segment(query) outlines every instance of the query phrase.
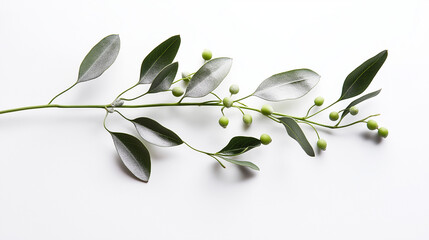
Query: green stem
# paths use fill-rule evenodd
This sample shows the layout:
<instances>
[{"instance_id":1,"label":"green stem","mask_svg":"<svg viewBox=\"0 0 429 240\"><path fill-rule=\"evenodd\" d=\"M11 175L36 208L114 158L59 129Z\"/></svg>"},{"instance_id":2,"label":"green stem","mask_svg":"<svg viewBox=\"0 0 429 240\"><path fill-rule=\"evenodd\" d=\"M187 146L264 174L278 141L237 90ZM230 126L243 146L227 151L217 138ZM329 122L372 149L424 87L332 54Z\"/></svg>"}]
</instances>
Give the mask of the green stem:
<instances>
[{"instance_id":1,"label":"green stem","mask_svg":"<svg viewBox=\"0 0 429 240\"><path fill-rule=\"evenodd\" d=\"M220 101L222 101L222 99L216 94L212 92L209 93L213 95Z\"/></svg>"},{"instance_id":2,"label":"green stem","mask_svg":"<svg viewBox=\"0 0 429 240\"><path fill-rule=\"evenodd\" d=\"M308 110L304 118L307 118L312 108L316 106L315 104L311 106Z\"/></svg>"},{"instance_id":3,"label":"green stem","mask_svg":"<svg viewBox=\"0 0 429 240\"><path fill-rule=\"evenodd\" d=\"M304 123L312 127L315 132L317 135L318 139L320 139L320 138L319 134L317 130L313 125L309 123L304 121L299 121L302 123Z\"/></svg>"},{"instance_id":4,"label":"green stem","mask_svg":"<svg viewBox=\"0 0 429 240\"><path fill-rule=\"evenodd\" d=\"M103 126L107 132L108 131L110 134L111 132L106 126L106 120L109 113L107 109L106 108L106 112L103 122Z\"/></svg>"},{"instance_id":5,"label":"green stem","mask_svg":"<svg viewBox=\"0 0 429 240\"><path fill-rule=\"evenodd\" d=\"M145 93L140 95L136 97L127 99L128 98L121 98L121 100L128 101L132 101L142 97L146 95L147 94L149 93L147 92Z\"/></svg>"},{"instance_id":6,"label":"green stem","mask_svg":"<svg viewBox=\"0 0 429 240\"><path fill-rule=\"evenodd\" d=\"M223 163L218 160L220 159L217 159L217 158L212 155L214 155L213 153L209 153L195 148L190 145L184 141L183 142L184 144L193 150L204 154L209 156L213 158L224 168L227 168L222 164Z\"/></svg>"},{"instance_id":7,"label":"green stem","mask_svg":"<svg viewBox=\"0 0 429 240\"><path fill-rule=\"evenodd\" d=\"M65 90L61 92L51 99L49 103L48 104L48 105L52 103L56 98L68 91L72 88L77 85L78 82L75 82L75 83Z\"/></svg>"},{"instance_id":8,"label":"green stem","mask_svg":"<svg viewBox=\"0 0 429 240\"><path fill-rule=\"evenodd\" d=\"M253 93L249 95L239 99L238 99L233 102L238 102L248 98L254 95L253 94Z\"/></svg>"},{"instance_id":9,"label":"green stem","mask_svg":"<svg viewBox=\"0 0 429 240\"><path fill-rule=\"evenodd\" d=\"M339 102L339 100L338 100L334 102L328 106L324 108L309 116L307 116L303 119L307 119L312 117L325 110L329 108Z\"/></svg>"},{"instance_id":10,"label":"green stem","mask_svg":"<svg viewBox=\"0 0 429 240\"><path fill-rule=\"evenodd\" d=\"M136 84L125 90L118 95L115 99L115 100L119 99L122 95L134 88L140 84L138 83L136 83Z\"/></svg>"},{"instance_id":11,"label":"green stem","mask_svg":"<svg viewBox=\"0 0 429 240\"><path fill-rule=\"evenodd\" d=\"M133 121L122 114L122 113L116 110L113 111L117 113L120 115L120 116L129 121L131 122Z\"/></svg>"}]
</instances>

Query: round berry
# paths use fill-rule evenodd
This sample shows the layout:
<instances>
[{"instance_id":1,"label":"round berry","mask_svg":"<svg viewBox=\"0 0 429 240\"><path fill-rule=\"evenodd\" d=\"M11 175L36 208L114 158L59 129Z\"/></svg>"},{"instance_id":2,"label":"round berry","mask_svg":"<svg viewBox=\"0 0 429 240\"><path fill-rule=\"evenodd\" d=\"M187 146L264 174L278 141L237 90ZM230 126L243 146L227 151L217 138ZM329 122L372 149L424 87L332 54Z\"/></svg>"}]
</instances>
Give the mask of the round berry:
<instances>
[{"instance_id":1,"label":"round berry","mask_svg":"<svg viewBox=\"0 0 429 240\"><path fill-rule=\"evenodd\" d=\"M229 120L226 116L222 116L219 120L220 127L221 126L223 127L226 128L229 122Z\"/></svg>"},{"instance_id":2,"label":"round berry","mask_svg":"<svg viewBox=\"0 0 429 240\"><path fill-rule=\"evenodd\" d=\"M179 87L175 87L172 89L172 93L175 97L179 97L182 96L184 92L183 88Z\"/></svg>"},{"instance_id":3,"label":"round berry","mask_svg":"<svg viewBox=\"0 0 429 240\"><path fill-rule=\"evenodd\" d=\"M190 77L187 77L191 74L188 72L184 72L186 71L182 72L182 77L184 81L188 82L190 79Z\"/></svg>"},{"instance_id":4,"label":"round berry","mask_svg":"<svg viewBox=\"0 0 429 240\"><path fill-rule=\"evenodd\" d=\"M319 139L317 142L317 147L322 150L326 150L327 144L326 140L322 139Z\"/></svg>"},{"instance_id":5,"label":"round berry","mask_svg":"<svg viewBox=\"0 0 429 240\"><path fill-rule=\"evenodd\" d=\"M314 104L317 106L322 106L324 102L324 98L320 96L318 98L317 96L314 100Z\"/></svg>"},{"instance_id":6,"label":"round berry","mask_svg":"<svg viewBox=\"0 0 429 240\"><path fill-rule=\"evenodd\" d=\"M260 140L262 144L267 145L271 143L272 141L271 137L267 134L263 134L260 136Z\"/></svg>"},{"instance_id":7,"label":"round berry","mask_svg":"<svg viewBox=\"0 0 429 240\"><path fill-rule=\"evenodd\" d=\"M212 57L212 52L210 50L206 49L202 52L202 58L205 60L210 60Z\"/></svg>"},{"instance_id":8,"label":"round berry","mask_svg":"<svg viewBox=\"0 0 429 240\"><path fill-rule=\"evenodd\" d=\"M243 117L243 121L246 125L250 125L252 122L252 116L249 114L244 114Z\"/></svg>"},{"instance_id":9,"label":"round berry","mask_svg":"<svg viewBox=\"0 0 429 240\"><path fill-rule=\"evenodd\" d=\"M355 106L353 106L349 108L349 111L351 115L357 115L359 111L359 109Z\"/></svg>"},{"instance_id":10,"label":"round berry","mask_svg":"<svg viewBox=\"0 0 429 240\"><path fill-rule=\"evenodd\" d=\"M231 94L237 94L239 91L239 86L236 84L234 84L230 86L229 91Z\"/></svg>"},{"instance_id":11,"label":"round berry","mask_svg":"<svg viewBox=\"0 0 429 240\"><path fill-rule=\"evenodd\" d=\"M329 119L333 121L335 121L339 119L339 115L338 112L333 111L333 113L332 111L329 115Z\"/></svg>"},{"instance_id":12,"label":"round berry","mask_svg":"<svg viewBox=\"0 0 429 240\"><path fill-rule=\"evenodd\" d=\"M233 104L233 102L231 98L229 97L225 97L223 100L223 104L226 108L230 108Z\"/></svg>"},{"instance_id":13,"label":"round berry","mask_svg":"<svg viewBox=\"0 0 429 240\"><path fill-rule=\"evenodd\" d=\"M274 111L273 107L270 105L266 104L264 105L263 105L261 109L261 113L264 115L271 115Z\"/></svg>"},{"instance_id":14,"label":"round berry","mask_svg":"<svg viewBox=\"0 0 429 240\"><path fill-rule=\"evenodd\" d=\"M378 135L384 138L386 138L388 135L388 129L383 127L380 127L378 130Z\"/></svg>"},{"instance_id":15,"label":"round berry","mask_svg":"<svg viewBox=\"0 0 429 240\"><path fill-rule=\"evenodd\" d=\"M378 126L377 122L373 120L369 120L367 123L367 128L370 130L374 130L378 128Z\"/></svg>"}]
</instances>

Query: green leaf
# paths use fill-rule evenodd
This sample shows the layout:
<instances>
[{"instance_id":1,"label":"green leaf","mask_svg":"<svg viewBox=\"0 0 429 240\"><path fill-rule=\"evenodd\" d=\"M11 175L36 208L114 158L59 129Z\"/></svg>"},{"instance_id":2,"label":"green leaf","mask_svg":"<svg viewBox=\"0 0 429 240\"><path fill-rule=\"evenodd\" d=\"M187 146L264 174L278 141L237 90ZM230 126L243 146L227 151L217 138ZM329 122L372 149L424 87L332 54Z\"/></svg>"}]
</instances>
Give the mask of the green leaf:
<instances>
[{"instance_id":1,"label":"green leaf","mask_svg":"<svg viewBox=\"0 0 429 240\"><path fill-rule=\"evenodd\" d=\"M287 117L281 117L283 118L279 118L279 119L283 125L284 125L289 136L296 140L307 154L308 155L314 157L315 155L314 151L312 147L309 143L305 135L302 130L294 119Z\"/></svg>"},{"instance_id":2,"label":"green leaf","mask_svg":"<svg viewBox=\"0 0 429 240\"><path fill-rule=\"evenodd\" d=\"M381 91L381 89L378 90L370 93L369 93L351 102L345 109L342 114L341 119L343 119L349 112L350 107L355 106L360 103L366 100L374 97L378 95Z\"/></svg>"},{"instance_id":3,"label":"green leaf","mask_svg":"<svg viewBox=\"0 0 429 240\"><path fill-rule=\"evenodd\" d=\"M258 166L251 162L245 161L241 161L228 158L222 156L218 156L224 160L237 165L251 168L251 169L259 171L260 170Z\"/></svg>"},{"instance_id":4,"label":"green leaf","mask_svg":"<svg viewBox=\"0 0 429 240\"><path fill-rule=\"evenodd\" d=\"M223 149L216 153L216 155L233 156L241 154L261 145L261 141L258 139L253 137L241 136L237 136L232 138L229 142Z\"/></svg>"},{"instance_id":5,"label":"green leaf","mask_svg":"<svg viewBox=\"0 0 429 240\"><path fill-rule=\"evenodd\" d=\"M154 120L144 117L143 117L132 120L140 136L147 141L155 145L163 147L167 147L176 146L182 144L183 140L179 136L169 129L163 126Z\"/></svg>"},{"instance_id":6,"label":"green leaf","mask_svg":"<svg viewBox=\"0 0 429 240\"><path fill-rule=\"evenodd\" d=\"M174 58L175 58L181 43L181 39L179 35L176 35L166 40L159 45L149 53L143 61L141 67L139 84L145 84L152 83L161 70L168 65L173 62Z\"/></svg>"},{"instance_id":7,"label":"green leaf","mask_svg":"<svg viewBox=\"0 0 429 240\"><path fill-rule=\"evenodd\" d=\"M147 182L149 179L151 171L151 163L149 151L147 149L140 140L133 136L128 134L116 132L110 132L117 151L121 159L125 166L129 169L132 174L142 181Z\"/></svg>"},{"instance_id":8,"label":"green leaf","mask_svg":"<svg viewBox=\"0 0 429 240\"><path fill-rule=\"evenodd\" d=\"M193 76L186 90L185 97L189 97L194 98L203 97L207 95L211 92L218 87L218 86L228 74L230 70L232 63L232 58L221 57L223 58L216 58L206 62Z\"/></svg>"},{"instance_id":9,"label":"green leaf","mask_svg":"<svg viewBox=\"0 0 429 240\"><path fill-rule=\"evenodd\" d=\"M384 50L375 56L367 60L354 70L348 75L344 82L341 96L338 101L354 97L360 94L365 91L367 87L368 87L375 76L384 63L388 55L388 51Z\"/></svg>"},{"instance_id":10,"label":"green leaf","mask_svg":"<svg viewBox=\"0 0 429 240\"><path fill-rule=\"evenodd\" d=\"M320 75L309 69L297 69L273 75L262 82L252 95L269 101L280 101L285 100L296 99L301 97L308 93L314 86L316 86L320 79Z\"/></svg>"},{"instance_id":11,"label":"green leaf","mask_svg":"<svg viewBox=\"0 0 429 240\"><path fill-rule=\"evenodd\" d=\"M177 73L178 69L178 62L174 62L174 63L168 65L164 68L161 71L156 77L152 83L148 91L148 93L155 93L167 90L169 89Z\"/></svg>"},{"instance_id":12,"label":"green leaf","mask_svg":"<svg viewBox=\"0 0 429 240\"><path fill-rule=\"evenodd\" d=\"M114 34L108 36L104 38L91 49L82 62L80 66L77 83L88 81L97 78L113 64L117 57L120 49L120 39L118 34Z\"/></svg>"}]
</instances>

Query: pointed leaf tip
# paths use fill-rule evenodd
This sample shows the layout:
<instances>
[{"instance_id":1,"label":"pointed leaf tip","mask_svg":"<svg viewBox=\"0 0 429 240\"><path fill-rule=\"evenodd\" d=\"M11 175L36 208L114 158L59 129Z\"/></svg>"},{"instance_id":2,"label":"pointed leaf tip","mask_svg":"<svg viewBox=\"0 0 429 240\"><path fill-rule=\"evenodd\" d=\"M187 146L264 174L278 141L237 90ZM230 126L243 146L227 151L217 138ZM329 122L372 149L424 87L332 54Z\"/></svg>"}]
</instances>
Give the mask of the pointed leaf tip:
<instances>
[{"instance_id":1,"label":"pointed leaf tip","mask_svg":"<svg viewBox=\"0 0 429 240\"><path fill-rule=\"evenodd\" d=\"M179 145L183 143L183 140L175 133L169 129L163 126L154 120L145 117L141 117L136 119L132 120L135 126L137 131L142 138L147 141L155 145L163 147L170 147Z\"/></svg>"},{"instance_id":2,"label":"pointed leaf tip","mask_svg":"<svg viewBox=\"0 0 429 240\"><path fill-rule=\"evenodd\" d=\"M364 92L370 84L386 60L388 55L388 51L384 50L379 53L373 57L369 59L363 63L350 73L346 78L344 82L342 91L341 96L338 101L354 97Z\"/></svg>"},{"instance_id":3,"label":"pointed leaf tip","mask_svg":"<svg viewBox=\"0 0 429 240\"><path fill-rule=\"evenodd\" d=\"M140 140L133 136L128 134L116 132L110 132L115 146L119 156L124 164L131 173L136 177L144 182L148 182L150 176L151 170L151 163L149 151L147 149Z\"/></svg>"},{"instance_id":4,"label":"pointed leaf tip","mask_svg":"<svg viewBox=\"0 0 429 240\"><path fill-rule=\"evenodd\" d=\"M215 154L220 155L233 156L241 154L261 145L261 141L258 139L253 137L241 136L235 136L237 137L233 137L225 147L217 153Z\"/></svg>"},{"instance_id":5,"label":"pointed leaf tip","mask_svg":"<svg viewBox=\"0 0 429 240\"><path fill-rule=\"evenodd\" d=\"M351 102L344 110L342 114L340 119L342 119L349 113L349 109L353 106L355 106L360 103L364 101L374 97L378 95L381 91L381 89L378 90L370 93L369 93Z\"/></svg>"},{"instance_id":6,"label":"pointed leaf tip","mask_svg":"<svg viewBox=\"0 0 429 240\"><path fill-rule=\"evenodd\" d=\"M148 91L148 93L156 93L167 90L169 89L173 82L178 70L178 62L175 62L170 64L163 68L160 72L155 78L150 87Z\"/></svg>"},{"instance_id":7,"label":"pointed leaf tip","mask_svg":"<svg viewBox=\"0 0 429 240\"><path fill-rule=\"evenodd\" d=\"M79 71L77 83L88 81L96 78L103 74L114 62L119 54L120 46L120 39L118 34L113 34L104 38L93 47L85 57L80 66Z\"/></svg>"},{"instance_id":8,"label":"pointed leaf tip","mask_svg":"<svg viewBox=\"0 0 429 240\"><path fill-rule=\"evenodd\" d=\"M152 83L157 75L158 75L163 68L172 63L177 54L181 41L180 35L175 35L166 40L160 44L149 53L145 58L142 63L141 67L139 83L144 84Z\"/></svg>"},{"instance_id":9,"label":"pointed leaf tip","mask_svg":"<svg viewBox=\"0 0 429 240\"><path fill-rule=\"evenodd\" d=\"M261 83L252 95L263 99L269 101L279 101L295 99L299 98L307 94L310 90L316 86L320 79L320 75L313 71L309 69L297 69L273 75L265 80Z\"/></svg>"},{"instance_id":10,"label":"pointed leaf tip","mask_svg":"<svg viewBox=\"0 0 429 240\"><path fill-rule=\"evenodd\" d=\"M302 148L309 156L314 157L315 155L314 151L312 147L308 141L305 135L302 130L294 119L287 117L281 117L283 118L279 118L279 119L283 125L284 125L289 136L296 140L300 145Z\"/></svg>"},{"instance_id":11,"label":"pointed leaf tip","mask_svg":"<svg viewBox=\"0 0 429 240\"><path fill-rule=\"evenodd\" d=\"M221 58L216 58L206 62L193 76L186 90L185 97L189 97L194 98L203 97L207 95L214 90L215 90L228 74L231 68L232 64L232 58L223 57Z\"/></svg>"}]
</instances>

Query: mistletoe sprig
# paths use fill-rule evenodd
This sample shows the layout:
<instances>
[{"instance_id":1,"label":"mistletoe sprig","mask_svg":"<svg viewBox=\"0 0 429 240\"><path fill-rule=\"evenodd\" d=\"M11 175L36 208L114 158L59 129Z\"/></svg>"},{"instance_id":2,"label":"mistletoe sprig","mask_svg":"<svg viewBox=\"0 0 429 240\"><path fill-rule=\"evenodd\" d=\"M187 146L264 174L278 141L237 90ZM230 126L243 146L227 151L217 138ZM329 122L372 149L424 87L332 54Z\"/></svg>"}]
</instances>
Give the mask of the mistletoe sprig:
<instances>
[{"instance_id":1,"label":"mistletoe sprig","mask_svg":"<svg viewBox=\"0 0 429 240\"><path fill-rule=\"evenodd\" d=\"M385 61L388 54L386 50L381 52L364 62L349 74L344 81L341 94L337 100L322 109L325 100L321 97L317 97L305 116L293 116L277 112L268 103L259 108L250 107L242 101L252 96L273 102L298 99L308 93L320 81L320 76L315 72L309 69L297 69L276 74L269 77L263 81L253 93L240 98L233 98L239 91L239 86L234 84L229 87L230 95L223 98L219 97L214 91L228 74L232 65L232 59L226 57L212 58L212 53L208 50L203 51L202 56L205 62L195 73L182 72L182 78L175 80L179 66L178 62L173 62L180 46L181 40L179 35L171 37L163 42L151 51L143 60L140 71L140 76L137 83L119 94L111 103L103 105L67 105L53 104L54 100L71 89L78 84L98 78L113 64L117 57L120 49L120 40L119 35L110 35L104 38L91 49L80 65L77 81L68 88L51 99L48 104L24 107L0 111L2 114L33 109L50 108L93 108L104 109L106 113L104 118L103 125L112 138L117 151L122 161L132 174L142 181L148 182L151 172L151 160L149 151L138 137L125 133L111 131L106 125L106 120L109 115L116 113L135 126L136 131L141 138L152 144L163 147L171 147L183 144L194 150L214 159L223 167L225 162L260 170L253 162L237 160L236 157L264 144L269 144L272 140L269 135L263 134L258 138L247 136L237 136L232 138L225 147L216 152L207 152L193 147L171 130L154 120L144 116L131 120L119 111L123 108L139 108L194 106L216 107L220 109L222 114L219 120L220 126L227 127L229 120L224 113L224 108L236 108L243 114L243 123L249 126L252 122L251 112L260 113L285 128L288 135L298 143L307 155L314 157L315 153L313 148L299 124L310 125L317 135L317 147L322 150L326 150L327 142L321 138L316 128L340 129L357 124L366 124L368 129L373 130L378 129L378 136L387 137L388 129L379 126L372 118L380 114L375 114L367 116L347 124L340 124L347 115L358 115L357 105L362 102L378 95L381 89L362 96ZM169 92L181 99L176 102L167 102L151 104L129 104L136 100L151 94ZM329 114L329 119L333 121L333 125L317 122L310 119L340 102L356 97L346 108L339 111L334 111ZM121 96L140 85L149 85L147 91L131 98L125 98ZM190 98L202 98L208 96L212 99L198 102L186 102ZM183 81L186 89L176 84Z\"/></svg>"}]
</instances>

